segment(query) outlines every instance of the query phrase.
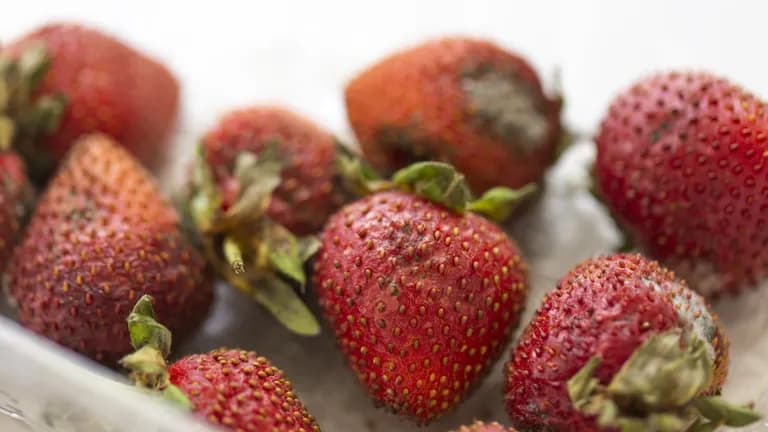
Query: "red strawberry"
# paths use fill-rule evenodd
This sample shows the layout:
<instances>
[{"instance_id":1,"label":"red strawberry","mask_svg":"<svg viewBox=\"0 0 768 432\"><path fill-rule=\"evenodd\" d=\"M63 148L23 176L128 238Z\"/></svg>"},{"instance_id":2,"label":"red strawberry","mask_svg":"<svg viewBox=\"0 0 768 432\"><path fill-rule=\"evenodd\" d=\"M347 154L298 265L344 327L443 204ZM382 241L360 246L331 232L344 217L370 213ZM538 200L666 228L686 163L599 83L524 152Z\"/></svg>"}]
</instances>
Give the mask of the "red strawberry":
<instances>
[{"instance_id":1,"label":"red strawberry","mask_svg":"<svg viewBox=\"0 0 768 432\"><path fill-rule=\"evenodd\" d=\"M61 159L79 136L96 131L110 135L147 164L154 165L160 161L163 152L158 150L168 137L176 115L178 102L178 83L171 73L162 65L110 36L93 29L71 24L52 24L39 29L13 42L3 50L3 70L0 74L0 83L5 83L11 91L11 102L4 108L0 106L0 118L4 115L16 123L16 147L27 155L34 173L42 175L49 172L55 162ZM15 72L7 65L16 60L21 60Z\"/></svg>"},{"instance_id":2,"label":"red strawberry","mask_svg":"<svg viewBox=\"0 0 768 432\"><path fill-rule=\"evenodd\" d=\"M105 136L95 135L84 138L74 147L43 195L28 227L24 240L15 251L10 268L10 293L19 310L19 320L24 326L76 351L109 365L127 353L128 335L122 319L141 294L150 293L158 299L158 313L182 336L188 333L203 319L212 300L212 286L202 259L179 233L177 213L161 196L149 174L125 150Z\"/></svg>"},{"instance_id":3,"label":"red strawberry","mask_svg":"<svg viewBox=\"0 0 768 432\"><path fill-rule=\"evenodd\" d=\"M523 58L486 41L462 38L446 38L428 42L388 57L353 79L346 88L346 104L349 120L357 136L364 154L375 168L389 173L417 160L438 160L451 163L464 174L475 192L481 193L494 186L520 187L541 178L546 167L554 161L561 132L559 117L562 100L545 96L536 72Z\"/></svg>"},{"instance_id":4,"label":"red strawberry","mask_svg":"<svg viewBox=\"0 0 768 432\"><path fill-rule=\"evenodd\" d=\"M320 428L293 391L292 385L284 376L282 371L276 368L265 358L243 350L218 349L208 353L187 356L167 367L165 359L170 349L171 335L168 329L155 321L150 296L144 296L138 302L128 320L133 345L138 350L122 360L123 365L133 370L133 376L138 385L162 392L168 397L188 407L199 417L226 430L236 431L305 432L319 432Z\"/></svg>"},{"instance_id":5,"label":"red strawberry","mask_svg":"<svg viewBox=\"0 0 768 432\"><path fill-rule=\"evenodd\" d=\"M688 429L684 426L673 428L668 425L690 425L697 418L692 403L707 416L706 407L716 405L726 417L711 419L714 424L739 424L730 414L741 412L746 418L752 414L739 408L730 407L717 398L694 398L698 395L718 393L726 377L728 364L728 342L715 316L702 298L669 271L638 255L615 255L590 260L573 269L545 299L521 338L508 366L506 389L506 407L515 427L522 431L586 432L599 430L652 431L715 430L711 429ZM670 428L662 429L657 422L664 420Z\"/></svg>"},{"instance_id":6,"label":"red strawberry","mask_svg":"<svg viewBox=\"0 0 768 432\"><path fill-rule=\"evenodd\" d=\"M258 156L274 143L284 160L279 184L275 189L269 204L267 215L297 235L306 235L318 232L329 216L345 202L345 196L335 183L337 174L335 166L336 146L333 135L304 118L279 107L254 107L231 112L223 117L216 128L207 133L202 141L204 155L222 195L222 205L225 209L234 205L243 188L234 172L237 157L246 151Z\"/></svg>"},{"instance_id":7,"label":"red strawberry","mask_svg":"<svg viewBox=\"0 0 768 432\"><path fill-rule=\"evenodd\" d=\"M376 402L421 424L429 422L458 404L483 377L503 349L516 322L527 292L526 267L516 246L497 226L476 214L466 213L469 188L450 166L436 163L422 163L395 174L395 185L346 206L330 219L322 235L322 247L315 261L314 285L321 307L350 365ZM411 193L390 189L398 186L410 189L440 202L434 202Z\"/></svg>"},{"instance_id":8,"label":"red strawberry","mask_svg":"<svg viewBox=\"0 0 768 432\"><path fill-rule=\"evenodd\" d=\"M455 432L516 432L515 428L507 428L495 422L491 423L485 423L477 421L470 426L462 426Z\"/></svg>"},{"instance_id":9,"label":"red strawberry","mask_svg":"<svg viewBox=\"0 0 768 432\"><path fill-rule=\"evenodd\" d=\"M667 73L653 76L639 82L615 100L603 121L597 140L598 152L595 172L601 195L619 221L642 249L669 266L690 282L692 287L707 296L715 296L726 292L735 293L764 279L768 274L767 232L763 229L768 202L768 178L764 174L768 152L768 111L765 104L752 95L725 80L703 73Z\"/></svg>"},{"instance_id":10,"label":"red strawberry","mask_svg":"<svg viewBox=\"0 0 768 432\"><path fill-rule=\"evenodd\" d=\"M21 233L22 220L25 216L31 193L31 189L27 179L23 162L14 152L0 152L0 272L2 272Z\"/></svg>"},{"instance_id":11,"label":"red strawberry","mask_svg":"<svg viewBox=\"0 0 768 432\"><path fill-rule=\"evenodd\" d=\"M345 200L346 192L340 183L336 141L332 135L309 121L281 108L273 107L256 107L231 112L222 119L215 129L206 134L199 148L191 187L188 193L188 212L201 236L209 259L220 274L236 288L263 305L280 321L294 332L310 336L319 332L319 325L294 288L305 286L304 262L316 251L317 241L310 237L296 238L317 232L326 220Z\"/></svg>"}]
</instances>

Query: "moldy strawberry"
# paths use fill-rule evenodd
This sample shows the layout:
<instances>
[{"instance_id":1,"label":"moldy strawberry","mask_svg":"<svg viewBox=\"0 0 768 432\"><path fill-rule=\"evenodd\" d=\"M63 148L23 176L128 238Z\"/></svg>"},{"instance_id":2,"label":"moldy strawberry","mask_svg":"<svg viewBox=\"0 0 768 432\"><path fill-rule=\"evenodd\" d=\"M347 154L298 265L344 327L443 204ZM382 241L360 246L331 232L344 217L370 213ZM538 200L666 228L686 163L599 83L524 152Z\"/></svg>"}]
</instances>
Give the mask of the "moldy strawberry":
<instances>
[{"instance_id":1,"label":"moldy strawberry","mask_svg":"<svg viewBox=\"0 0 768 432\"><path fill-rule=\"evenodd\" d=\"M356 76L348 85L345 92L347 115L365 156L376 169L390 173L415 161L434 160L450 163L465 175L473 191L479 194L498 185L516 188L540 180L544 171L555 159L562 133L560 121L561 99L545 95L535 70L521 57L487 41L457 37L452 37L427 42L388 57Z\"/></svg>"}]
</instances>

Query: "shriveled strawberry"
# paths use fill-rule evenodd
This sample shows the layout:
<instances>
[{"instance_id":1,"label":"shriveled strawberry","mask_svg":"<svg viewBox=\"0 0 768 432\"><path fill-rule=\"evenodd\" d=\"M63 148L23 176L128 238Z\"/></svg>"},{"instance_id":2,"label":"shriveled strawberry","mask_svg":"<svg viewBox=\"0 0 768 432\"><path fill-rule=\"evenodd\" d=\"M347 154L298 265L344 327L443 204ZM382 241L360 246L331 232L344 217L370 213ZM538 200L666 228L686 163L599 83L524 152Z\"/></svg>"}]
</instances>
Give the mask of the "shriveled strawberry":
<instances>
[{"instance_id":1,"label":"shriveled strawberry","mask_svg":"<svg viewBox=\"0 0 768 432\"><path fill-rule=\"evenodd\" d=\"M240 291L263 305L285 326L298 334L313 335L320 331L319 325L301 297L306 280L303 264L317 249L317 241L309 235L318 231L327 219L346 199L349 194L340 180L340 156L345 156L331 134L305 119L282 108L266 106L233 111L224 117L214 129L205 135L199 147L187 200L187 210L203 242L209 259L221 275Z\"/></svg>"},{"instance_id":2,"label":"shriveled strawberry","mask_svg":"<svg viewBox=\"0 0 768 432\"><path fill-rule=\"evenodd\" d=\"M14 144L27 158L33 176L39 179L45 177L81 135L96 132L105 133L120 142L143 162L151 166L158 164L164 155L164 147L175 120L179 96L178 83L172 74L161 64L108 35L97 30L73 24L55 23L36 30L4 47L0 64L0 85L4 85L11 95L5 106L0 106L0 118L12 123ZM0 135L5 134L7 140L11 135L0 127Z\"/></svg>"},{"instance_id":3,"label":"shriveled strawberry","mask_svg":"<svg viewBox=\"0 0 768 432\"><path fill-rule=\"evenodd\" d=\"M345 203L345 193L337 186L336 157L336 144L333 135L308 120L280 107L265 106L236 110L223 117L214 129L205 135L202 142L205 158L222 193L222 206L225 210L235 204L240 193L247 185L242 185L235 172L236 161L244 152L258 156L273 144L277 147L283 162L279 184L275 189L269 204L267 215L297 235L313 234L319 231L329 216Z\"/></svg>"},{"instance_id":4,"label":"shriveled strawberry","mask_svg":"<svg viewBox=\"0 0 768 432\"><path fill-rule=\"evenodd\" d=\"M724 79L704 73L672 73L655 75L640 81L616 98L605 117L596 140L598 149L595 173L601 196L638 246L688 280L692 287L707 296L738 292L768 277L768 233L763 228L768 201L768 178L764 174L768 152L768 110L764 102Z\"/></svg>"},{"instance_id":5,"label":"shriveled strawberry","mask_svg":"<svg viewBox=\"0 0 768 432\"><path fill-rule=\"evenodd\" d=\"M514 426L523 431L585 432L602 430L613 431L693 431L714 429L687 429L692 424L720 424L743 425L756 417L746 409L729 406L719 398L702 396L718 394L726 377L728 364L728 341L703 298L691 290L671 272L639 255L613 255L590 260L574 268L545 299L521 338L508 366L506 389L506 407ZM709 408L718 406L716 416Z\"/></svg>"},{"instance_id":6,"label":"shriveled strawberry","mask_svg":"<svg viewBox=\"0 0 768 432\"><path fill-rule=\"evenodd\" d=\"M28 182L24 165L21 159L14 152L0 152L0 273L4 269L14 247L19 239L22 222L27 212L31 194L31 188Z\"/></svg>"},{"instance_id":7,"label":"shriveled strawberry","mask_svg":"<svg viewBox=\"0 0 768 432\"><path fill-rule=\"evenodd\" d=\"M188 355L168 367L165 361L170 349L171 337L169 330L154 320L151 296L144 296L137 303L128 320L133 345L138 351L122 359L122 364L133 371L133 378L139 386L161 392L167 397L192 410L194 414L221 428L232 431L319 432L320 428L293 391L292 385L284 376L283 372L270 364L268 360L252 352L222 348L203 354Z\"/></svg>"},{"instance_id":8,"label":"shriveled strawberry","mask_svg":"<svg viewBox=\"0 0 768 432\"><path fill-rule=\"evenodd\" d=\"M485 423L477 421L470 426L462 426L455 432L516 432L515 428L507 428L496 422L490 423Z\"/></svg>"},{"instance_id":9,"label":"shriveled strawberry","mask_svg":"<svg viewBox=\"0 0 768 432\"><path fill-rule=\"evenodd\" d=\"M545 95L536 72L523 58L487 41L453 37L428 42L390 56L357 76L347 86L345 95L348 118L357 136L364 154L374 167L385 172L391 172L415 161L434 160L449 162L466 175L469 183L477 194L496 186L519 187L539 180L547 166L553 162L561 135L560 115L561 101L559 97L551 98Z\"/></svg>"},{"instance_id":10,"label":"shriveled strawberry","mask_svg":"<svg viewBox=\"0 0 768 432\"><path fill-rule=\"evenodd\" d=\"M25 326L65 346L110 366L127 352L128 337L123 318L139 296L148 292L157 298L158 314L182 337L203 321L212 299L212 284L201 256L182 236L178 229L179 218L174 210L162 197L151 177L131 155L108 137L101 135L84 137L72 150L40 200L22 242L15 250L9 270L10 294L18 308L20 322Z\"/></svg>"},{"instance_id":11,"label":"shriveled strawberry","mask_svg":"<svg viewBox=\"0 0 768 432\"><path fill-rule=\"evenodd\" d=\"M478 384L505 346L524 302L527 290L526 266L515 244L496 225L476 214L467 212L468 208L489 209L485 205L469 204L469 189L461 176L448 165L437 163L421 163L397 172L393 184L378 183L380 191L344 207L329 220L322 235L322 246L315 263L314 284L320 305L350 365L375 402L420 424L427 423L454 407Z\"/></svg>"}]
</instances>

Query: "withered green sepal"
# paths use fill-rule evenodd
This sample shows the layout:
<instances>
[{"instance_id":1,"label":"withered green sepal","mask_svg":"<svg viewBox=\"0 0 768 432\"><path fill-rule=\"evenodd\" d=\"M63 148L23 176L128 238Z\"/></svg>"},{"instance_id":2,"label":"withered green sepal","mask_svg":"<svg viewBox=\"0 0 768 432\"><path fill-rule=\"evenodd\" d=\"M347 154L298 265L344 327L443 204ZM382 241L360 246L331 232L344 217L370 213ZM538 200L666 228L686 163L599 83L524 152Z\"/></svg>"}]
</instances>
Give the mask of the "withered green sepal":
<instances>
[{"instance_id":1,"label":"withered green sepal","mask_svg":"<svg viewBox=\"0 0 768 432\"><path fill-rule=\"evenodd\" d=\"M508 218L515 208L535 193L537 187L531 184L516 190L504 187L491 188L479 199L474 199L465 177L450 164L431 161L414 163L394 173L391 180L383 179L359 156L337 141L336 167L343 185L356 196L363 196L386 190L404 190L442 205L458 213L469 211L482 215L492 220L500 222Z\"/></svg>"},{"instance_id":2,"label":"withered green sepal","mask_svg":"<svg viewBox=\"0 0 768 432\"><path fill-rule=\"evenodd\" d=\"M391 187L390 182L384 179L372 168L367 163L363 158L351 151L348 147L338 140L336 140L336 145L335 168L342 187L348 191L352 196L363 196Z\"/></svg>"},{"instance_id":3,"label":"withered green sepal","mask_svg":"<svg viewBox=\"0 0 768 432\"><path fill-rule=\"evenodd\" d=\"M185 395L175 386L171 384L166 359L170 353L172 338L170 331L163 325L156 321L151 296L143 295L138 301L129 315L127 321L131 343L136 351L122 358L119 363L131 372L131 378L137 387L160 393L167 400L184 409L190 410L192 405Z\"/></svg>"},{"instance_id":4,"label":"withered green sepal","mask_svg":"<svg viewBox=\"0 0 768 432\"><path fill-rule=\"evenodd\" d=\"M760 416L748 408L731 405L718 398L700 396L708 390L713 378L714 362L704 342L692 335L685 337L681 331L672 331L652 336L634 352L607 386L600 384L595 375L602 359L594 356L567 384L568 393L574 408L586 415L595 417L598 426L616 428L624 432L699 432L723 425L743 426L758 420Z\"/></svg>"},{"instance_id":5,"label":"withered green sepal","mask_svg":"<svg viewBox=\"0 0 768 432\"><path fill-rule=\"evenodd\" d=\"M469 202L467 206L468 210L486 217L497 222L501 222L509 218L516 208L537 192L538 188L535 184L529 184L519 189L512 189L504 187L496 187L488 190L477 200Z\"/></svg>"},{"instance_id":6,"label":"withered green sepal","mask_svg":"<svg viewBox=\"0 0 768 432\"><path fill-rule=\"evenodd\" d=\"M442 205L459 213L465 212L468 204L472 198L472 194L464 176L449 164L441 162L417 162L398 171L391 177L394 184L415 194Z\"/></svg>"},{"instance_id":7,"label":"withered green sepal","mask_svg":"<svg viewBox=\"0 0 768 432\"><path fill-rule=\"evenodd\" d=\"M53 166L52 156L40 150L38 143L42 138L55 132L58 128L67 104L66 96L59 94L37 96L36 93L51 65L51 58L43 45L39 44L25 50L19 58L0 57L0 150L7 150L12 147L25 157L31 176L35 179L40 180L49 173Z\"/></svg>"},{"instance_id":8,"label":"withered green sepal","mask_svg":"<svg viewBox=\"0 0 768 432\"><path fill-rule=\"evenodd\" d=\"M241 152L235 161L234 174L241 188L236 202L226 210L222 209L222 199L212 171L207 162L204 147L200 145L197 152L193 189L188 208L210 261L216 270L236 289L261 304L289 329L301 335L314 335L320 332L319 324L296 290L304 291L307 280L303 265L317 251L319 243L314 237L297 238L287 229L270 218L267 214L273 193L280 183L283 162L277 142L272 142L258 155L248 152Z\"/></svg>"}]
</instances>

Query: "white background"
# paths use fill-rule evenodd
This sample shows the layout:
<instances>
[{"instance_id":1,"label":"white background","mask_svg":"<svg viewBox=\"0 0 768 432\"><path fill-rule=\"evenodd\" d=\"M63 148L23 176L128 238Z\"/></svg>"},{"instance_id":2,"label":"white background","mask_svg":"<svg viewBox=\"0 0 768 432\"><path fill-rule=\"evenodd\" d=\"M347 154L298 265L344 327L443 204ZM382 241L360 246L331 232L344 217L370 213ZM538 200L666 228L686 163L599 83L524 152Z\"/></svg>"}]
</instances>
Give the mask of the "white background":
<instances>
[{"instance_id":1,"label":"white background","mask_svg":"<svg viewBox=\"0 0 768 432\"><path fill-rule=\"evenodd\" d=\"M165 61L182 80L184 113L177 138L178 160L187 158L193 141L228 109L248 104L280 103L305 114L337 133L349 137L342 100L343 86L354 74L385 54L430 37L453 34L487 37L528 57L549 84L556 67L562 70L562 86L567 100L565 118L572 127L588 133L594 131L613 94L653 70L676 68L709 70L728 77L759 95L768 96L768 62L766 58L768 3L740 1L463 1L268 1L167 1L4 0L0 13L0 41L7 41L45 22L62 19L96 25ZM247 346L279 359L326 431L365 431L412 430L373 410L336 357L330 341L301 342L262 327L262 338ZM604 216L588 201L556 203L557 197L543 203L529 219L566 217L557 230L518 232L522 244L568 244L554 248L539 247L527 250L533 263L534 300L547 290L574 262L606 249L615 238ZM741 398L753 398L762 390L749 387L768 381L764 365L768 344L754 335L768 327L768 313L758 322L749 315L768 309L768 296L755 296L718 307L731 332L742 335L733 343L735 352L750 353L736 357L729 392ZM186 349L207 349L218 343L244 343L242 338L231 336L224 330L255 325L227 308L235 308L240 315L254 313L235 298L229 297L217 305L216 319L211 321L197 342ZM505 420L500 412L499 367L490 381L461 411L432 430L444 430L481 412ZM10 429L0 415L0 431ZM318 364L329 369L319 371L311 369ZM307 345L325 352L308 352ZM302 356L305 363L291 361ZM560 189L565 197L572 192Z\"/></svg>"},{"instance_id":2,"label":"white background","mask_svg":"<svg viewBox=\"0 0 768 432\"><path fill-rule=\"evenodd\" d=\"M762 1L468 1L464 2L399 0L369 2L334 0L312 1L168 1L3 0L9 4L0 12L0 40L8 40L40 24L56 19L67 19L98 25L165 60L183 78L186 107L200 122L193 127L201 130L219 114L235 105L268 101L281 102L302 111L338 132L347 129L340 95L344 84L353 74L384 54L434 35L463 34L488 37L529 57L547 79L556 66L562 69L564 90L568 100L567 119L582 128L593 129L613 94L647 72L668 68L707 69L727 76L759 94L768 94L768 63L765 58L767 8Z\"/></svg>"}]
</instances>

